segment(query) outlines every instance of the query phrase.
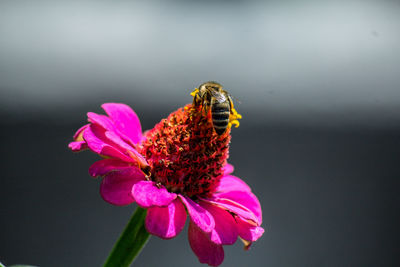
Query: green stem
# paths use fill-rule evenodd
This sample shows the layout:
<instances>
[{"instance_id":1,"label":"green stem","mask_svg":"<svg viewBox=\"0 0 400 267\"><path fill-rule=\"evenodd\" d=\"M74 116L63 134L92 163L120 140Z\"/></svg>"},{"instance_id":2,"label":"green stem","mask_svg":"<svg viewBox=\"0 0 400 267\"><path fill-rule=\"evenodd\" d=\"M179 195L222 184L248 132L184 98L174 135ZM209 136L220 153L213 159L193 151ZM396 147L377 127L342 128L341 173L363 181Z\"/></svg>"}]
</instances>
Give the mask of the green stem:
<instances>
[{"instance_id":1,"label":"green stem","mask_svg":"<svg viewBox=\"0 0 400 267\"><path fill-rule=\"evenodd\" d=\"M135 258L140 252L145 245L149 238L150 234L145 230L144 222L146 215L147 210L140 207L137 208L117 242L114 246L103 267L128 267L133 262Z\"/></svg>"}]
</instances>

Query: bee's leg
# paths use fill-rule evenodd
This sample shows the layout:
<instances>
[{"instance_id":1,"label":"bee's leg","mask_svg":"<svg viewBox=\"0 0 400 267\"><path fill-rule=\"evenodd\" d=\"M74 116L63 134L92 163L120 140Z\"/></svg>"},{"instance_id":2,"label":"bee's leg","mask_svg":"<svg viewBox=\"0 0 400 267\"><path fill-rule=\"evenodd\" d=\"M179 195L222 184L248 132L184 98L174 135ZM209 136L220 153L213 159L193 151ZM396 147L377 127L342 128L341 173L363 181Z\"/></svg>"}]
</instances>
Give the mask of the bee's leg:
<instances>
[{"instance_id":1,"label":"bee's leg","mask_svg":"<svg viewBox=\"0 0 400 267\"><path fill-rule=\"evenodd\" d=\"M206 100L204 100L202 109L202 113L205 115L203 116L207 116L210 105L208 101Z\"/></svg>"},{"instance_id":2,"label":"bee's leg","mask_svg":"<svg viewBox=\"0 0 400 267\"><path fill-rule=\"evenodd\" d=\"M195 94L193 98L193 103L192 104L193 106L197 106L197 104L198 100L197 102L198 94Z\"/></svg>"},{"instance_id":3,"label":"bee's leg","mask_svg":"<svg viewBox=\"0 0 400 267\"><path fill-rule=\"evenodd\" d=\"M193 104L191 105L196 106L197 106L201 100L201 98L199 90L196 87L195 90L193 92L192 91L190 95L193 96Z\"/></svg>"},{"instance_id":4,"label":"bee's leg","mask_svg":"<svg viewBox=\"0 0 400 267\"><path fill-rule=\"evenodd\" d=\"M230 114L234 115L232 114L234 114L233 109L234 111L233 101L230 95L228 94L227 94L230 107Z\"/></svg>"},{"instance_id":5,"label":"bee's leg","mask_svg":"<svg viewBox=\"0 0 400 267\"><path fill-rule=\"evenodd\" d=\"M238 120L242 118L243 117L239 114L237 112L234 108L232 99L229 94L228 97L230 108L230 114L231 114L229 118L229 126L235 125L236 129L240 124Z\"/></svg>"}]
</instances>

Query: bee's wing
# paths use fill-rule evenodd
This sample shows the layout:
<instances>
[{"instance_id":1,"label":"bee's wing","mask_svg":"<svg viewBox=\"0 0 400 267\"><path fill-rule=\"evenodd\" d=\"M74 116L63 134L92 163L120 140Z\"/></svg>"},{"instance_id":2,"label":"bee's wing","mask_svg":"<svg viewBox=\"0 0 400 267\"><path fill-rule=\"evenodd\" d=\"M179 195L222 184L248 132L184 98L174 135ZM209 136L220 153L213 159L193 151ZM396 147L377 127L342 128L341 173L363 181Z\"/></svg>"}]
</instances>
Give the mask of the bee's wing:
<instances>
[{"instance_id":1,"label":"bee's wing","mask_svg":"<svg viewBox=\"0 0 400 267\"><path fill-rule=\"evenodd\" d=\"M219 92L215 91L211 91L211 95L216 99L218 103L221 103L227 101L227 99L225 95L226 94L223 94Z\"/></svg>"}]
</instances>

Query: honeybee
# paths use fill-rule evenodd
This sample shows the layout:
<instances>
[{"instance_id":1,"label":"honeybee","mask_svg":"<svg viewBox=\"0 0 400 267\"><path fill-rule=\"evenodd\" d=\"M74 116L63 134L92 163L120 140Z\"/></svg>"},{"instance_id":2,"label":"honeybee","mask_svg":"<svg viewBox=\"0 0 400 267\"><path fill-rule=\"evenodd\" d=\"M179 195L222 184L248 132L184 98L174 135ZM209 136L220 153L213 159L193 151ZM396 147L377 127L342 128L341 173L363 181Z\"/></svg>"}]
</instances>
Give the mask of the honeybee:
<instances>
[{"instance_id":1,"label":"honeybee","mask_svg":"<svg viewBox=\"0 0 400 267\"><path fill-rule=\"evenodd\" d=\"M202 105L206 115L211 107L211 112L213 127L215 131L218 135L222 135L226 130L230 122L230 114L234 115L233 102L231 97L228 92L222 89L222 85L216 82L212 81L208 81L200 85L193 93L194 98L192 103L196 106Z\"/></svg>"}]
</instances>

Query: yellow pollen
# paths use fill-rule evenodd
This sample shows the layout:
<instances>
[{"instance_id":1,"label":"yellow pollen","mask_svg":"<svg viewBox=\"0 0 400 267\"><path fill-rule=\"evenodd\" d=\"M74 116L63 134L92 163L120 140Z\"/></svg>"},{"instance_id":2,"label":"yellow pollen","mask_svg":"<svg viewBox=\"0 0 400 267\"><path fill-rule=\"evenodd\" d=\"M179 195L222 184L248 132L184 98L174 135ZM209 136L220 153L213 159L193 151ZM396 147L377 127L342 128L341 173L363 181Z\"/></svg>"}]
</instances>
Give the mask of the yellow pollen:
<instances>
[{"instance_id":1,"label":"yellow pollen","mask_svg":"<svg viewBox=\"0 0 400 267\"><path fill-rule=\"evenodd\" d=\"M233 113L230 115L229 122L229 126L235 125L236 128L239 127L240 124L238 120L243 118L242 117L232 106L231 112Z\"/></svg>"},{"instance_id":2,"label":"yellow pollen","mask_svg":"<svg viewBox=\"0 0 400 267\"><path fill-rule=\"evenodd\" d=\"M189 94L193 97L195 97L196 94L200 92L199 91L198 88L194 88L196 89Z\"/></svg>"}]
</instances>

